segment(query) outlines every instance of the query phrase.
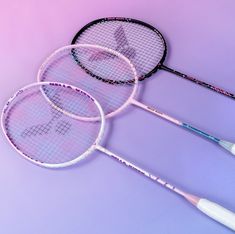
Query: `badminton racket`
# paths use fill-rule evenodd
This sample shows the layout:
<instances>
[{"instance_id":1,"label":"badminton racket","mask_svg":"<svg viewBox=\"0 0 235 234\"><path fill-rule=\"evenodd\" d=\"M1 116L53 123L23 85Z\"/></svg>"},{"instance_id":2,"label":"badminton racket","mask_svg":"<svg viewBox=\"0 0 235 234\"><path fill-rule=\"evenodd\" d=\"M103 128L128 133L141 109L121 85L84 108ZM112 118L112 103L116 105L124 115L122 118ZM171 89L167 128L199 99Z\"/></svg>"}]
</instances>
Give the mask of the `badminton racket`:
<instances>
[{"instance_id":1,"label":"badminton racket","mask_svg":"<svg viewBox=\"0 0 235 234\"><path fill-rule=\"evenodd\" d=\"M84 91L73 86L60 83L46 82L42 82L29 85L21 89L8 101L3 110L1 120L3 130L7 139L16 151L29 161L40 166L48 168L61 168L70 166L80 161L97 150L102 152L111 158L119 162L123 165L137 172L177 194L181 196L205 214L215 220L229 228L235 231L235 214L221 206L204 198L200 198L194 195L188 193L170 184L159 177L152 174L130 162L100 145L105 127L105 115L100 105L91 95ZM97 121L90 121L95 117L100 117ZM61 124L62 121L67 124Z\"/></svg>"},{"instance_id":2,"label":"badminton racket","mask_svg":"<svg viewBox=\"0 0 235 234\"><path fill-rule=\"evenodd\" d=\"M154 27L144 22L137 20L128 18L116 17L112 17L108 18L104 18L92 21L83 27L75 36L72 41L72 44L80 43L81 44L94 44L104 46L118 51L130 59L135 66L138 74L139 80L142 80L149 77L160 69L171 73L211 90L231 98L235 100L235 95L229 92L210 84L187 75L168 67L164 63L167 53L167 47L165 39L159 31ZM114 81L118 84L118 79Z\"/></svg>"},{"instance_id":3,"label":"badminton racket","mask_svg":"<svg viewBox=\"0 0 235 234\"><path fill-rule=\"evenodd\" d=\"M101 46L81 44L74 45L66 46L57 50L48 57L39 69L37 80L42 82L47 81L68 83L80 88L88 92L98 100L104 110L106 118L114 116L131 104L154 114L178 126L205 138L224 148L232 154L235 155L235 144L213 136L190 125L174 118L154 108L137 101L138 83L137 73L131 62L120 53ZM119 81L118 86L115 81Z\"/></svg>"}]
</instances>

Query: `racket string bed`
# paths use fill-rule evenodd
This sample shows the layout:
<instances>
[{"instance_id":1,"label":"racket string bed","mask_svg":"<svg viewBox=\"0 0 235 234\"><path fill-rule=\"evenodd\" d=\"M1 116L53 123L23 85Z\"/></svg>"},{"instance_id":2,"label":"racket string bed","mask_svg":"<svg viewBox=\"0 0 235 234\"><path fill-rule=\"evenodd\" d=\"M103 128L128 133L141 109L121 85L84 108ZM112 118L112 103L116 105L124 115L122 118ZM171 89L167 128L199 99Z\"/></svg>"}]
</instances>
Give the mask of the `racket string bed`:
<instances>
[{"instance_id":1,"label":"racket string bed","mask_svg":"<svg viewBox=\"0 0 235 234\"><path fill-rule=\"evenodd\" d=\"M74 43L83 44L95 44L110 48L124 54L126 56L130 59L135 66L136 70L139 71L138 77L143 77L153 69L156 65L164 54L164 50L165 48L160 35L156 37L156 33L147 29L141 25L137 28L135 24L128 22L129 23L114 21L104 22L100 24L95 24L95 27L92 25L79 35ZM132 57L125 53L123 53L122 48L124 49L127 48L135 48L136 52L135 53L136 56ZM121 28L122 28L119 38L115 37L115 32ZM127 43L123 46L119 46L119 40L121 41L124 39ZM141 43L145 44L145 48L140 47ZM149 43L149 41L154 42L153 45Z\"/></svg>"},{"instance_id":2,"label":"racket string bed","mask_svg":"<svg viewBox=\"0 0 235 234\"><path fill-rule=\"evenodd\" d=\"M58 61L48 66L47 65L52 61L48 61L45 67L42 67L39 72L38 78L41 81L58 81L71 84L79 87L83 89L92 94L96 92L96 97L101 104L106 113L112 113L117 110L125 104L135 87L131 84L126 84L125 82L119 86L110 84L109 82L103 82L98 79L92 78L90 73L95 74L96 77L105 77L109 79L115 80L120 77L122 81L129 79L133 80L134 78L133 70L130 67L127 62L119 59L108 59L90 62L89 59L92 55L102 52L102 49L91 47L90 49L81 47L82 48L76 47L78 48L71 48L54 55L52 59ZM89 74L80 66L75 62L71 53L71 49L76 49L77 57L81 64L85 64L87 68L90 72Z\"/></svg>"}]
</instances>

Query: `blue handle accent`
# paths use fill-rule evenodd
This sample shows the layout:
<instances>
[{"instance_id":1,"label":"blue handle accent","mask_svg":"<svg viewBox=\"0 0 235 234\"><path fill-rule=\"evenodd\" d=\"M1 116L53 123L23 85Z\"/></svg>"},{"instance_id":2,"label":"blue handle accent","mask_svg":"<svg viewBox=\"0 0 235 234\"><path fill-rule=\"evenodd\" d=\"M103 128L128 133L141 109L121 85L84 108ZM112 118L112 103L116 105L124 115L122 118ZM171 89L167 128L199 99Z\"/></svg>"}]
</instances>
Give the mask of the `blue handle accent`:
<instances>
[{"instance_id":1,"label":"blue handle accent","mask_svg":"<svg viewBox=\"0 0 235 234\"><path fill-rule=\"evenodd\" d=\"M186 129L198 134L199 135L200 135L214 142L219 143L220 141L221 140L208 134L198 129L193 127L188 124L182 123L182 124L181 126Z\"/></svg>"}]
</instances>

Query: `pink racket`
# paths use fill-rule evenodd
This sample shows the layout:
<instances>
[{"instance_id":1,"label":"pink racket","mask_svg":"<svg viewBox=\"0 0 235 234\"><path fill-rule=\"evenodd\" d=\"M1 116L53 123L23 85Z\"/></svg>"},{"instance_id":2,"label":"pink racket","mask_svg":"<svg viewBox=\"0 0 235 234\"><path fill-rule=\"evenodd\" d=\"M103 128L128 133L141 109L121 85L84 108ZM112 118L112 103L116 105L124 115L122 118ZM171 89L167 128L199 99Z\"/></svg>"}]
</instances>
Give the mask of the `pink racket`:
<instances>
[{"instance_id":1,"label":"pink racket","mask_svg":"<svg viewBox=\"0 0 235 234\"><path fill-rule=\"evenodd\" d=\"M176 193L184 198L208 216L235 231L235 214L219 205L206 199L197 197L177 188L158 177L137 166L118 155L101 146L101 142L105 127L105 115L100 105L96 99L86 92L76 87L60 83L48 82L42 82L29 85L23 88L16 93L9 100L5 106L2 113L2 127L6 137L15 150L23 156L24 158L37 165L48 168L58 168L70 166L82 160L96 150L99 150L111 158L117 161L157 183ZM93 118L97 118L96 122Z\"/></svg>"},{"instance_id":2,"label":"pink racket","mask_svg":"<svg viewBox=\"0 0 235 234\"><path fill-rule=\"evenodd\" d=\"M147 111L191 132L203 137L222 147L235 156L235 144L213 136L199 129L194 127L190 124L183 122L160 111L154 108L137 101L138 87L139 86L138 77L135 69L129 60L120 53L116 51L100 46L83 44L77 44L64 47L57 50L48 57L42 65L39 70L37 78L38 81L55 81L72 84L88 92L98 100L104 111L106 118L114 116L131 104Z\"/></svg>"}]
</instances>

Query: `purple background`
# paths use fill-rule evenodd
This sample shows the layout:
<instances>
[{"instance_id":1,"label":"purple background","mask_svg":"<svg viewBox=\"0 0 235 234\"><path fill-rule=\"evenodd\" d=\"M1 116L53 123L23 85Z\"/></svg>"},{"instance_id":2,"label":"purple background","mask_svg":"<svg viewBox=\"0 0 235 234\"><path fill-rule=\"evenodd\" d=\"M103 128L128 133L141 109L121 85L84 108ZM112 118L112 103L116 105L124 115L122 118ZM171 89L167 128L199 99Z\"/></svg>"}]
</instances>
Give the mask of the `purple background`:
<instances>
[{"instance_id":1,"label":"purple background","mask_svg":"<svg viewBox=\"0 0 235 234\"><path fill-rule=\"evenodd\" d=\"M0 166L0 232L8 234L30 233L41 234L73 234L77 233L90 234L122 233L149 234L157 233L164 234L232 233L231 231L207 218L181 198L149 181L97 152L92 155L93 159L75 167L57 171L42 169L22 159L10 146L1 133L0 146L1 161ZM200 0L196 1L180 0L173 1L167 0L112 1L96 0L77 1L73 0L47 1L18 0L2 1L0 7L0 82L1 86L0 105L2 107L10 95L19 88L36 80L37 69L43 61L54 49L70 43L73 36L82 26L94 19L107 16L123 16L135 18L145 21L157 27L166 38L169 49L166 64L235 93L235 25L235 2L231 0ZM106 141L109 149L120 154L188 191L215 201L235 211L235 158L215 145L205 140L134 107L130 107L128 111L109 122L109 137ZM235 142L235 102L229 99L188 82L180 79L173 75L160 71L144 83L144 92L141 97L142 101L153 106L182 120L186 121L219 137Z\"/></svg>"}]
</instances>

